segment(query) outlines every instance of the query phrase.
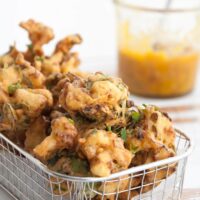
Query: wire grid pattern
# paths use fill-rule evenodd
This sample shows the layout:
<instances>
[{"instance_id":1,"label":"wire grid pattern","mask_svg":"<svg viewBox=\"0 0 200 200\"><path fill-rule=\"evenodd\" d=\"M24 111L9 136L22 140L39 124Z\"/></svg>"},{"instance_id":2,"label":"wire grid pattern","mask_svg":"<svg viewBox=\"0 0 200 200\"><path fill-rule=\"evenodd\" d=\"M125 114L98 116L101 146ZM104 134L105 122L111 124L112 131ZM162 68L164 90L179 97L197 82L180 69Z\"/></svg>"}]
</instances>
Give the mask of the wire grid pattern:
<instances>
[{"instance_id":1,"label":"wire grid pattern","mask_svg":"<svg viewBox=\"0 0 200 200\"><path fill-rule=\"evenodd\" d=\"M104 178L91 178L71 177L55 173L44 167L41 163L11 142L4 136L0 133L0 180L1 186L7 190L19 200L88 200L118 200L116 199L129 200L133 199L136 200L169 200L179 200L182 192L186 162L189 154L185 155L191 146L190 139L181 132L177 131L176 138L176 146L177 156L181 157L173 162L168 159L156 165L143 165L143 168L132 168L116 174L112 176Z\"/></svg>"}]
</instances>

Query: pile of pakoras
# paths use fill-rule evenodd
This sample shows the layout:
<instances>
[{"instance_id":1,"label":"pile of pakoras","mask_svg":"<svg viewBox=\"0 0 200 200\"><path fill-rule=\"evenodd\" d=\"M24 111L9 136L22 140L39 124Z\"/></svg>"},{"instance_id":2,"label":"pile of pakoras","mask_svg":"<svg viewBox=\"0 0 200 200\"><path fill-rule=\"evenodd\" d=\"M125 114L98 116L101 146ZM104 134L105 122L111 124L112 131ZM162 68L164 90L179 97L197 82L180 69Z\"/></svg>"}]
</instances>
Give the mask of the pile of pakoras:
<instances>
[{"instance_id":1,"label":"pile of pakoras","mask_svg":"<svg viewBox=\"0 0 200 200\"><path fill-rule=\"evenodd\" d=\"M84 73L77 70L79 63L78 53L74 52L70 52L73 46L82 42L81 38L78 34L69 36L63 39L58 42L53 53L49 56L45 55L42 47L55 37L54 36L52 29L32 20L20 23L21 27L28 31L29 36L31 43L25 52L21 52L13 45L8 52L0 57L0 131L13 141L36 157L51 169L61 173L68 174L74 176L89 176L104 177L116 172L140 165L171 157L175 155L175 133L170 119L166 113L162 113L157 107L144 105L142 106L136 106L133 102L129 100L129 94L127 86L118 78L110 77L98 72L94 74ZM142 181L141 177L133 181L132 187L141 185L141 180L143 183L152 183L156 176L149 172ZM160 181L166 177L166 170L160 170L155 179ZM127 194L122 192L119 197L121 199L127 199ZM117 186L113 184L110 188L112 193L117 190ZM140 189L131 191L132 196L138 195ZM122 184L120 189L124 189L128 187L128 181ZM172 174L176 167L172 167L168 172L168 175ZM105 197L107 199L113 199L114 195ZM149 186L146 190L147 191L153 187Z\"/></svg>"}]
</instances>

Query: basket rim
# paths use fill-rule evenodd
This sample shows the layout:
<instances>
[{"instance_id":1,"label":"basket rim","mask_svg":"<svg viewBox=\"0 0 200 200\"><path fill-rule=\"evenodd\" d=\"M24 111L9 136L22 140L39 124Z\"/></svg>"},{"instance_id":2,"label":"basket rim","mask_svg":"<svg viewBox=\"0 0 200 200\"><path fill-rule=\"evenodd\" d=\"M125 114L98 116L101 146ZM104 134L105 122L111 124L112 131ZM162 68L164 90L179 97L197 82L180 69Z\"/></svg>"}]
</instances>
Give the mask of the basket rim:
<instances>
[{"instance_id":1,"label":"basket rim","mask_svg":"<svg viewBox=\"0 0 200 200\"><path fill-rule=\"evenodd\" d=\"M48 169L46 165L45 165L37 159L27 152L15 144L11 141L5 136L1 133L0 132L0 137L21 153L27 159L28 159L36 165L44 172L51 176L58 177L56 178L67 180L65 181L82 182L89 182L87 183L98 182L107 181L115 179L128 175L133 173L137 173L151 168L158 167L164 165L173 163L188 157L192 152L194 147L194 143L192 139L189 136L178 129L175 129L177 137L177 133L181 136L183 137L189 142L187 150L179 155L165 159L146 164L135 167L130 168L119 172L114 173L109 176L105 177L84 177L72 176L53 171L53 170Z\"/></svg>"}]
</instances>

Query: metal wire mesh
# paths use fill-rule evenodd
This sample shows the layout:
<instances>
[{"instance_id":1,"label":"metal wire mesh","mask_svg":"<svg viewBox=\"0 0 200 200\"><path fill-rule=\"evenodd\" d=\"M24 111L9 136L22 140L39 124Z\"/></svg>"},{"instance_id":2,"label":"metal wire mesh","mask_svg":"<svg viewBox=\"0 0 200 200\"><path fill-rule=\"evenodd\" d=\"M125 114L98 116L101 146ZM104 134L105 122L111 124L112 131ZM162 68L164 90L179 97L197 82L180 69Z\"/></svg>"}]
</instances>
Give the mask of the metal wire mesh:
<instances>
[{"instance_id":1,"label":"metal wire mesh","mask_svg":"<svg viewBox=\"0 0 200 200\"><path fill-rule=\"evenodd\" d=\"M182 190L186 163L187 159L192 147L190 139L184 134L177 130L176 137L176 146L177 156L160 161L133 168L117 173L105 178L97 178L91 177L89 178L73 177L56 173L49 170L37 160L23 150L18 147L1 134L0 135L0 184L17 198L15 199L26 200L88 200L115 200L119 199L124 200L136 199L147 200L176 200L180 198Z\"/></svg>"}]
</instances>

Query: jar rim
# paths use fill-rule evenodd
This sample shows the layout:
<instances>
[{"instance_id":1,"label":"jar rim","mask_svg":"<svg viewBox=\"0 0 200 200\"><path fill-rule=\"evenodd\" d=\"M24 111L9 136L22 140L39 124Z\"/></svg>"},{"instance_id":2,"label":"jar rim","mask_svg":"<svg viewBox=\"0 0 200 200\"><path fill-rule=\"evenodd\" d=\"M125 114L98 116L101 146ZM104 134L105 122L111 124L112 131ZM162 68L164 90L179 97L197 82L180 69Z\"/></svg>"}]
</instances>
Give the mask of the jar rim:
<instances>
[{"instance_id":1,"label":"jar rim","mask_svg":"<svg viewBox=\"0 0 200 200\"><path fill-rule=\"evenodd\" d=\"M126 2L123 0L113 0L115 4L125 8L136 10L148 12L153 12L164 13L168 14L166 13L177 13L192 12L196 12L200 11L200 6L198 6L190 8L160 8L148 7L137 5L132 3Z\"/></svg>"}]
</instances>

